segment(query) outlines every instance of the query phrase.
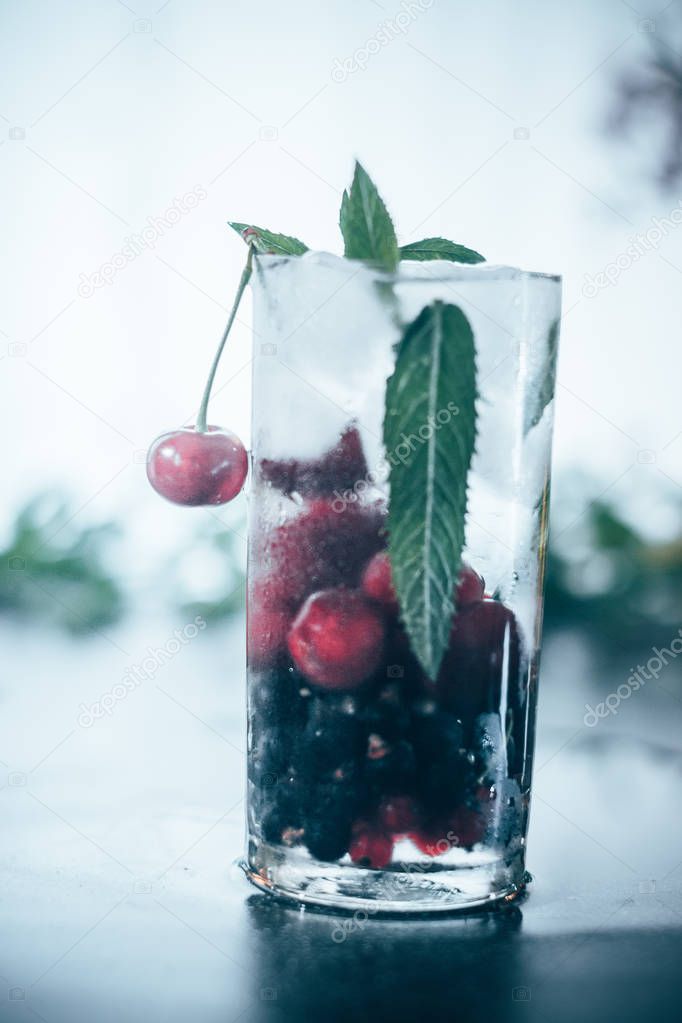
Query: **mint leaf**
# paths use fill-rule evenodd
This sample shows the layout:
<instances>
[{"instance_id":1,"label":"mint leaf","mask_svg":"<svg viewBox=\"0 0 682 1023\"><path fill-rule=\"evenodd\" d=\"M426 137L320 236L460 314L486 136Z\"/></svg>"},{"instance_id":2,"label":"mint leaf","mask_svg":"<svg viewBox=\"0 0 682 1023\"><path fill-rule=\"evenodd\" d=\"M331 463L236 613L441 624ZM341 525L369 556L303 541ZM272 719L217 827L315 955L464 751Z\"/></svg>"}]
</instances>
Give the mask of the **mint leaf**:
<instances>
[{"instance_id":1,"label":"mint leaf","mask_svg":"<svg viewBox=\"0 0 682 1023\"><path fill-rule=\"evenodd\" d=\"M263 254L288 255L301 255L308 251L308 247L298 239L287 235L279 234L251 225L234 222L228 222L231 227L242 236L243 240L254 246L256 252Z\"/></svg>"},{"instance_id":2,"label":"mint leaf","mask_svg":"<svg viewBox=\"0 0 682 1023\"><path fill-rule=\"evenodd\" d=\"M558 318L552 324L548 332L547 345L547 355L542 367L542 376L538 386L534 390L526 408L524 419L524 434L528 433L530 429L539 422L546 407L554 396L560 322Z\"/></svg>"},{"instance_id":3,"label":"mint leaf","mask_svg":"<svg viewBox=\"0 0 682 1023\"><path fill-rule=\"evenodd\" d=\"M439 237L433 237L399 247L400 259L405 260L425 261L432 260L447 260L460 263L471 264L485 262L485 258L474 250Z\"/></svg>"},{"instance_id":4,"label":"mint leaf","mask_svg":"<svg viewBox=\"0 0 682 1023\"><path fill-rule=\"evenodd\" d=\"M404 623L415 654L431 680L436 678L447 645L454 611L453 596L459 572L464 539L468 472L474 449L476 429L476 375L474 337L469 322L459 307L438 301L424 308L416 319L407 326L400 341L395 369L387 384L384 442L389 463L390 499L388 517L389 550L394 580Z\"/></svg>"},{"instance_id":5,"label":"mint leaf","mask_svg":"<svg viewBox=\"0 0 682 1023\"><path fill-rule=\"evenodd\" d=\"M340 225L345 244L345 256L350 259L360 259L373 262L385 269L392 270L396 267L399 260L397 239L391 218L375 186L362 166L356 161L353 180L349 191L343 193L340 216Z\"/></svg>"}]
</instances>

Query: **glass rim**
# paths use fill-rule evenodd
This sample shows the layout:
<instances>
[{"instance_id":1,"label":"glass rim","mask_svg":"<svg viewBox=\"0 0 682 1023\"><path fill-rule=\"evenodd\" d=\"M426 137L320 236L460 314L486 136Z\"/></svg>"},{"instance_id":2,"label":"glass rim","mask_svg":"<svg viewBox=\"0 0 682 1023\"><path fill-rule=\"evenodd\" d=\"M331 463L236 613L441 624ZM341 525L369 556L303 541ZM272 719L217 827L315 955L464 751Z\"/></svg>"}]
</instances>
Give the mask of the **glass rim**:
<instances>
[{"instance_id":1,"label":"glass rim","mask_svg":"<svg viewBox=\"0 0 682 1023\"><path fill-rule=\"evenodd\" d=\"M262 264L264 269L273 269L281 265L296 263L304 263L324 269L333 269L335 265L330 262L313 261L307 257L323 256L341 266L346 265L361 268L373 274L378 280L395 282L401 284L432 282L437 283L451 283L455 281L489 280L494 281L533 280L547 280L561 284L563 279L562 274L529 270L504 264L483 262L472 264L461 263L445 260L414 261L406 260L401 262L400 267L405 269L407 264L424 269L421 274L412 272L389 272L368 261L351 259L321 250L309 250L301 255L265 254L255 253L257 265ZM426 267L434 263L440 264L438 273L429 273Z\"/></svg>"}]
</instances>

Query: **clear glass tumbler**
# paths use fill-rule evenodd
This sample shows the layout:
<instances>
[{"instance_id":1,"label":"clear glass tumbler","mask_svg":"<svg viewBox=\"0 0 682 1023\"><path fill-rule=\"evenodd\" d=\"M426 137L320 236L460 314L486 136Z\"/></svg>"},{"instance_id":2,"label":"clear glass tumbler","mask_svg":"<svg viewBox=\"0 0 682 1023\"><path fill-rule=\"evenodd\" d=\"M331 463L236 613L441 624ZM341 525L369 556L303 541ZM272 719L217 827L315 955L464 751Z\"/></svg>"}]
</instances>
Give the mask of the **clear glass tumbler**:
<instances>
[{"instance_id":1,"label":"clear glass tumbler","mask_svg":"<svg viewBox=\"0 0 682 1023\"><path fill-rule=\"evenodd\" d=\"M394 276L328 254L308 253L301 257L258 256L254 273L253 470L249 517L248 648L248 832L245 870L258 887L304 902L371 912L420 912L472 907L515 896L526 885L525 854L533 754L549 492L554 386L561 294L560 278L501 266L403 263ZM381 444L387 379L393 371L400 328L436 299L461 308L472 326L476 351L478 436L469 474L465 543L451 637L437 680L427 678L414 657L397 614L367 612L368 600L386 581L367 567L386 546L385 519L390 500L386 469L390 458L407 458L419 437L404 437L405 450L387 453ZM304 603L321 591L343 592L342 607L318 601L320 641L336 647L342 661L332 686L322 686L291 657L291 628ZM374 635L371 671L358 686L358 650ZM358 646L356 608L366 613Z\"/></svg>"}]
</instances>

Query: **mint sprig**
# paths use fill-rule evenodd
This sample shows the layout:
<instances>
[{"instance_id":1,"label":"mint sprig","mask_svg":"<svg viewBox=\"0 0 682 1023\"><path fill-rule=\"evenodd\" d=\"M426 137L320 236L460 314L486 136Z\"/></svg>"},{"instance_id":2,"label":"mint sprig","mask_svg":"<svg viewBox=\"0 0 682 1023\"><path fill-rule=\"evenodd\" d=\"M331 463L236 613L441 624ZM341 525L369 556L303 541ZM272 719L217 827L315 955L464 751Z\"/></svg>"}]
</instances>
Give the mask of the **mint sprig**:
<instances>
[{"instance_id":1,"label":"mint sprig","mask_svg":"<svg viewBox=\"0 0 682 1023\"><path fill-rule=\"evenodd\" d=\"M441 237L425 238L420 241L401 246L399 251L401 260L425 261L436 260L446 260L466 264L474 264L486 261L484 257L474 250Z\"/></svg>"},{"instance_id":2,"label":"mint sprig","mask_svg":"<svg viewBox=\"0 0 682 1023\"><path fill-rule=\"evenodd\" d=\"M459 307L437 301L423 309L417 318L407 326L399 343L395 368L387 383L384 440L390 471L390 499L388 515L389 554L403 621L414 652L428 676L435 680L448 642L454 608L453 598L459 573L464 542L468 473L474 449L476 432L476 381L474 337L468 320Z\"/></svg>"},{"instance_id":3,"label":"mint sprig","mask_svg":"<svg viewBox=\"0 0 682 1023\"><path fill-rule=\"evenodd\" d=\"M398 244L393 223L386 207L375 185L360 163L356 161L353 180L349 191L345 191L342 200L340 215L340 225L345 245L345 256L350 259L361 259L370 261L389 271L395 269L399 260Z\"/></svg>"},{"instance_id":4,"label":"mint sprig","mask_svg":"<svg viewBox=\"0 0 682 1023\"><path fill-rule=\"evenodd\" d=\"M401 334L394 371L387 384L384 441L389 462L390 504L388 514L389 554L402 617L414 652L427 674L435 680L448 643L454 607L453 601L464 543L468 474L476 438L476 375L474 338L468 321L461 308L438 301L426 307L408 327L402 326L393 281L380 281L377 285ZM478 252L438 236L399 246L393 222L377 188L361 164L356 162L351 186L343 193L339 220L346 258L364 261L392 273L401 261L447 260L471 265L485 261ZM300 240L251 225L230 223L256 254L302 255L308 249Z\"/></svg>"},{"instance_id":5,"label":"mint sprig","mask_svg":"<svg viewBox=\"0 0 682 1023\"><path fill-rule=\"evenodd\" d=\"M433 237L399 246L392 220L376 186L361 164L356 161L351 187L343 192L339 221L344 243L345 258L369 261L385 270L393 271L401 260L414 261L446 260L466 264L485 262L485 257L474 250L441 237ZM227 222L258 254L268 254L298 256L308 251L308 247L297 238L245 223Z\"/></svg>"},{"instance_id":6,"label":"mint sprig","mask_svg":"<svg viewBox=\"0 0 682 1023\"><path fill-rule=\"evenodd\" d=\"M227 222L258 254L291 255L301 255L308 251L308 247L297 238L277 233L252 225L235 222Z\"/></svg>"}]
</instances>

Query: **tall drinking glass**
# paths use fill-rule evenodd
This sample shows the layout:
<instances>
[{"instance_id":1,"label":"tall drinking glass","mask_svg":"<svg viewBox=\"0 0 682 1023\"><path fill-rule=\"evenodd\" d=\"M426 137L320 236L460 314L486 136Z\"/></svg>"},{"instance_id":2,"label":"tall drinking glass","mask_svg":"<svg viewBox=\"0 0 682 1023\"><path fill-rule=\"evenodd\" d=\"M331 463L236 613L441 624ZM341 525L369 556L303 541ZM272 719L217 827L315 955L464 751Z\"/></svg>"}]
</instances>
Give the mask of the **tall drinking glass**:
<instances>
[{"instance_id":1,"label":"tall drinking glass","mask_svg":"<svg viewBox=\"0 0 682 1023\"><path fill-rule=\"evenodd\" d=\"M308 253L301 257L258 256L254 273L253 472L249 518L248 643L248 805L247 874L258 887L307 903L388 912L451 910L512 898L523 888L534 740L549 491L554 385L561 293L560 278L501 266L403 263L394 276L327 254ZM434 301L459 306L472 327L476 353L478 433L468 477L466 533L450 642L436 680L426 677L409 644L381 572L390 495L388 468L397 459L408 461L429 432L418 431L387 452L382 443L387 381L393 371L401 329ZM335 673L320 681L315 665L315 643L336 661ZM296 625L307 613L307 635ZM438 430L445 408L430 426Z\"/></svg>"}]
</instances>

